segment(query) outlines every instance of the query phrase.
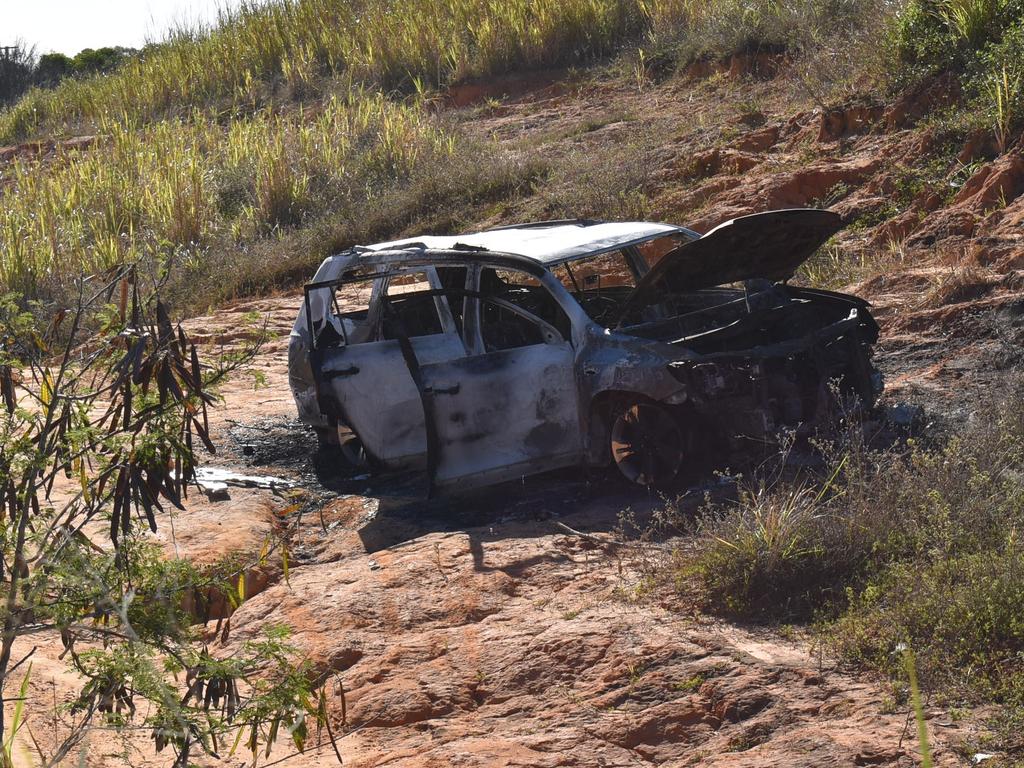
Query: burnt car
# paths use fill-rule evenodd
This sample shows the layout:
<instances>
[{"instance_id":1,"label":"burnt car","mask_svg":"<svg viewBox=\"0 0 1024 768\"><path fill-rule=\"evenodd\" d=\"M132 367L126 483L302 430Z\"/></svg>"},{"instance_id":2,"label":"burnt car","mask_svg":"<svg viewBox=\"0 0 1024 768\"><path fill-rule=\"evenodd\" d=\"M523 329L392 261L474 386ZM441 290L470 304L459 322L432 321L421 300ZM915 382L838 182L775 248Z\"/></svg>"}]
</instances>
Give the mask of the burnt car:
<instances>
[{"instance_id":1,"label":"burnt car","mask_svg":"<svg viewBox=\"0 0 1024 768\"><path fill-rule=\"evenodd\" d=\"M571 465L616 466L628 480L647 485L664 485L711 453L739 449L744 442L763 441L784 427L810 432L834 416L837 397L871 408L881 390L881 379L871 364L871 350L879 331L866 302L853 296L789 285L795 270L842 226L840 217L826 210L798 209L750 215L726 222L702 236L684 227L648 222L558 221L533 223L456 236L427 236L351 249L326 259L309 285L289 343L289 375L300 418L328 442L341 442L379 471L425 470L433 493L493 483Z\"/></svg>"}]
</instances>

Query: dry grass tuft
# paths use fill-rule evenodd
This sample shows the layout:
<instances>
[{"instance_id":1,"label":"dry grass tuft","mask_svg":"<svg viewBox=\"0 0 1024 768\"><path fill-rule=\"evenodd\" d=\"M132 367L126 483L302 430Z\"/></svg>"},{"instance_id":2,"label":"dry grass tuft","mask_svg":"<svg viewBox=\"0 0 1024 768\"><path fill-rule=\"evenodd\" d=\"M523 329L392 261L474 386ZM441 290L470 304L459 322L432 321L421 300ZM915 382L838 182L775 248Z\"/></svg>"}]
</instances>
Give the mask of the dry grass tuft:
<instances>
[{"instance_id":1,"label":"dry grass tuft","mask_svg":"<svg viewBox=\"0 0 1024 768\"><path fill-rule=\"evenodd\" d=\"M988 294L999 282L999 277L975 264L962 262L942 269L931 277L931 285L918 304L917 309L933 309L953 304L976 300Z\"/></svg>"}]
</instances>

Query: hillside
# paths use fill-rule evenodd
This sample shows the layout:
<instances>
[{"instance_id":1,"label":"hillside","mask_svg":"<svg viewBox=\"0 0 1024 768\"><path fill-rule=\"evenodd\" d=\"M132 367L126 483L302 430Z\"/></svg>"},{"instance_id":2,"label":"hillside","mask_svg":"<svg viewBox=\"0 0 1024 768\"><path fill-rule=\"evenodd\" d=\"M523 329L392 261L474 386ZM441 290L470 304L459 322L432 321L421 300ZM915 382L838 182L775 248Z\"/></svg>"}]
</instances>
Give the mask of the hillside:
<instances>
[{"instance_id":1,"label":"hillside","mask_svg":"<svg viewBox=\"0 0 1024 768\"><path fill-rule=\"evenodd\" d=\"M167 553L207 567L244 562L242 603L225 628L212 620L203 631L214 654L231 654L272 625L286 624L299 654L334 687L328 710L346 765L912 765L921 759L902 648L916 654L934 763L1012 765L1021 759L1023 555L1018 542L1024 446L1019 385L1024 247L1024 158L1020 138L1022 10L1011 2L721 4L569 2L547 16L531 4L428 5L430 24L360 6L372 24L353 27L341 4L320 0L244 10L211 36L180 36L143 68L31 95L0 119L0 279L48 318L71 294L73 278L135 258L167 282L168 296L203 349L236 348L256 317L266 318L269 339L246 375L227 384L213 422L216 466L286 478L299 488L291 495L232 487L230 502L194 498L155 535ZM448 503L411 503L402 488L330 477L295 418L286 383L286 339L305 281L323 256L349 244L426 231L442 232L561 217L649 218L685 224L703 232L732 217L778 207L831 207L848 225L799 272L801 283L864 295L883 328L876 359L887 380L883 409L915 415L912 431L876 449L855 441L827 448L823 475L713 482L673 500L569 471ZM64 725L52 700L71 701L77 681L57 658L63 648L55 634L37 636L29 750L52 747ZM121 749L113 733L96 729L82 754L86 765L115 764ZM253 564L271 531L287 540L290 566ZM164 764L144 733L130 737L129 765ZM291 762L312 765L335 759L325 746ZM358 30L343 43L323 31L329 26ZM289 753L280 742L267 762Z\"/></svg>"},{"instance_id":2,"label":"hillside","mask_svg":"<svg viewBox=\"0 0 1024 768\"><path fill-rule=\"evenodd\" d=\"M327 253L347 244L381 238L405 229L468 226L484 217L487 208L542 186L564 173L538 153L519 150L511 158L503 146L475 138L437 113L447 85L519 70L598 63L597 69L577 73L583 80L610 69L642 86L694 58L709 62L749 48L795 51L867 33L879 22L873 2L845 4L839 10L810 3L787 8L771 2L703 4L680 0L585 0L556 4L459 2L406 4L401 14L374 0L359 9L337 0L304 0L243 8L210 33L182 29L162 46L109 75L67 80L52 90L35 89L0 115L0 143L41 139L16 151L0 177L3 218L0 222L0 282L35 297L59 296L64 274L101 269L121 261L143 259L155 273L171 263L180 286L203 280L217 285L219 297L293 283ZM615 201L593 201L584 215L617 214ZM842 88L833 77L810 76L818 88ZM55 143L65 135L96 137ZM609 67L609 54L625 50ZM664 211L666 219L686 212Z\"/></svg>"}]
</instances>

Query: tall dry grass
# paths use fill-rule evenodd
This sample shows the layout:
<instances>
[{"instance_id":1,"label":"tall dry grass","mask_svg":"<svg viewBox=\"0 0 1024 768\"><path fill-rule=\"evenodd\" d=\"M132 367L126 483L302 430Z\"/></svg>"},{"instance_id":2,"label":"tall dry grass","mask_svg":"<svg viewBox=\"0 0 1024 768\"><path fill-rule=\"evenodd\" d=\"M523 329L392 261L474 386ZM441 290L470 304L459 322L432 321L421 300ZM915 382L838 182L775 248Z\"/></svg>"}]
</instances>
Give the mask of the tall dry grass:
<instances>
[{"instance_id":1,"label":"tall dry grass","mask_svg":"<svg viewBox=\"0 0 1024 768\"><path fill-rule=\"evenodd\" d=\"M186 119L164 120L142 127L107 118L99 126L105 138L92 150L63 152L41 159L17 159L3 171L7 181L0 189L0 286L34 297L60 283L62 276L96 272L127 261L147 261L159 270L175 259L187 268L208 257L211 251L282 232L324 212L337 211L353 198L363 199L388 183L401 182L428 156L434 160L453 152L452 136L414 106L397 105L380 96L367 96L349 104L330 98L313 112L298 111L285 115L263 111L224 126L199 112Z\"/></svg>"},{"instance_id":2,"label":"tall dry grass","mask_svg":"<svg viewBox=\"0 0 1024 768\"><path fill-rule=\"evenodd\" d=\"M883 0L718 0L709 3L692 0L425 0L280 0L265 3L245 0L237 10L222 11L213 28L181 27L112 74L64 81L56 90L33 90L0 116L0 144L47 132L75 131L111 118L136 122L186 114L199 106L229 117L282 99L320 97L324 88L345 90L358 86L409 93L467 78L515 70L566 65L594 60L641 40L657 45L675 43L689 36L685 55L702 55L720 48L743 49L765 43L775 45L848 26L852 18L868 16Z\"/></svg>"},{"instance_id":3,"label":"tall dry grass","mask_svg":"<svg viewBox=\"0 0 1024 768\"><path fill-rule=\"evenodd\" d=\"M724 53L761 36L775 40L785 29L822 26L823 9L867 5L880 0L717 0L567 0L558 4L536 0L283 0L265 4L245 1L238 10L223 13L213 29L181 29L110 74L66 81L53 90L35 90L0 115L0 144L42 134L96 133L101 137L93 149L0 166L0 293L13 290L31 297L52 294L68 276L93 272L126 261L145 261L157 272L177 263L190 276L218 261L252 284L243 271L267 260L245 261L255 250L267 254L266 241L331 217L325 242L346 243L353 237L396 234L402 222L435 221L440 226L459 222L451 201L464 201L467 212L485 196L493 202L541 173L527 162L515 167L495 161L501 150L475 145L429 114L420 97L433 87L470 76L587 61L637 41L653 47L676 45L685 57L712 49ZM572 208L611 215L643 216L644 198L635 190L608 198L569 200ZM460 179L460 187L431 176L431 171ZM417 206L438 209L438 215L414 210ZM681 43L701 39L699 47ZM408 195L398 194L408 180Z\"/></svg>"},{"instance_id":4,"label":"tall dry grass","mask_svg":"<svg viewBox=\"0 0 1024 768\"><path fill-rule=\"evenodd\" d=\"M215 106L228 113L260 106L279 88L289 95L315 94L323 76L342 75L346 83L409 91L470 76L508 70L565 64L607 54L624 40L637 36L655 19L683 17L673 8L697 5L689 0L570 0L554 3L519 0L418 0L398 4L389 0L287 0L265 4L245 1L237 10L222 12L215 29L180 29L111 75L68 81L53 90L35 90L0 116L0 142L16 140L42 130L55 131L122 115L134 121L185 113L196 107Z\"/></svg>"}]
</instances>

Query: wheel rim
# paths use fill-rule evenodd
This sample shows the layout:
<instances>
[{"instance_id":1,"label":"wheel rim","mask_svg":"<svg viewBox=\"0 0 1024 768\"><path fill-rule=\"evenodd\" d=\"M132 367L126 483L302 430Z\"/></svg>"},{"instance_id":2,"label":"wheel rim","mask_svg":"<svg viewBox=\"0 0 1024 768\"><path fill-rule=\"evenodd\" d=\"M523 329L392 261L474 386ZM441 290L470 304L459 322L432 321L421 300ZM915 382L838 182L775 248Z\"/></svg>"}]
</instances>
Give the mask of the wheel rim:
<instances>
[{"instance_id":1,"label":"wheel rim","mask_svg":"<svg viewBox=\"0 0 1024 768\"><path fill-rule=\"evenodd\" d=\"M684 456L682 432L672 415L658 405L639 403L626 409L619 414L613 426L611 436L611 452L618 469L628 480L643 485L660 485L671 481L678 473Z\"/></svg>"},{"instance_id":2,"label":"wheel rim","mask_svg":"<svg viewBox=\"0 0 1024 768\"><path fill-rule=\"evenodd\" d=\"M363 468L367 466L367 457L361 441L356 437L352 437L347 440L342 442L340 446L341 452L346 461L355 469Z\"/></svg>"}]
</instances>

